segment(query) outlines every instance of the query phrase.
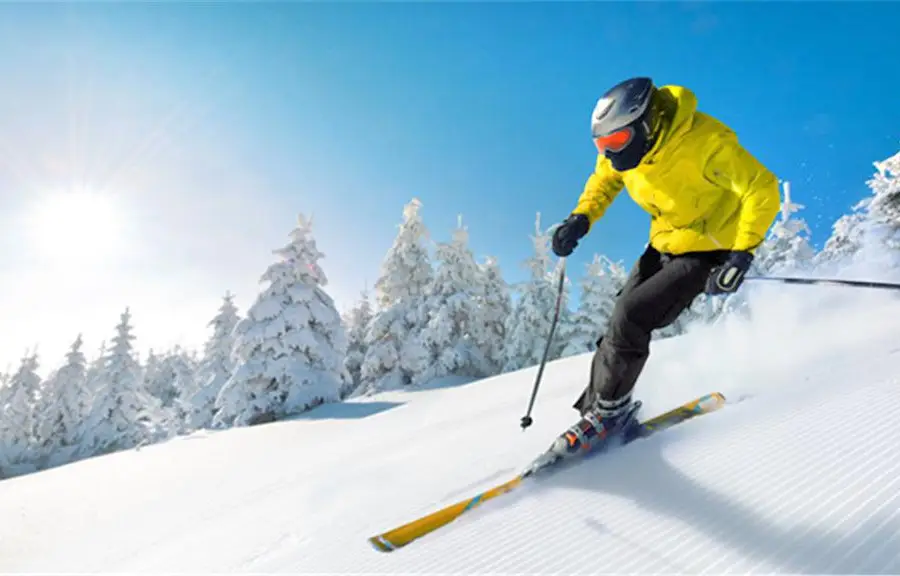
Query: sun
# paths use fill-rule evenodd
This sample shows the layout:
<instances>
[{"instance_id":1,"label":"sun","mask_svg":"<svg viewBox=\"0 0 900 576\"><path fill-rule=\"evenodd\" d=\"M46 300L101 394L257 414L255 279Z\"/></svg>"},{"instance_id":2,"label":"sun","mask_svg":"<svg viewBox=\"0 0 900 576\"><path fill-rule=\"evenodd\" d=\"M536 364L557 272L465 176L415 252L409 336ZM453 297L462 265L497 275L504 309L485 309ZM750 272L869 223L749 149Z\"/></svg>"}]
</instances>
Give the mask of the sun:
<instances>
[{"instance_id":1,"label":"sun","mask_svg":"<svg viewBox=\"0 0 900 576\"><path fill-rule=\"evenodd\" d=\"M122 212L114 198L108 195L84 189L45 195L34 202L27 225L29 244L42 258L64 262L77 261L83 264L87 262L101 262L119 251L122 245L124 225Z\"/></svg>"}]
</instances>

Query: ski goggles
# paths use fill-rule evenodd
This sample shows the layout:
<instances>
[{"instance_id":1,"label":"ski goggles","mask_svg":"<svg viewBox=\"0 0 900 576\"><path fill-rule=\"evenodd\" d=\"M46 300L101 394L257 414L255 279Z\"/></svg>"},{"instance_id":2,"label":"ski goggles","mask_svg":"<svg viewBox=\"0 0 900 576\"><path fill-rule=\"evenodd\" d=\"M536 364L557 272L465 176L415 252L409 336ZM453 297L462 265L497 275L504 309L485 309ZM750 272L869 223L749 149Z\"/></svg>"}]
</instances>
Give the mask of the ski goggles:
<instances>
[{"instance_id":1,"label":"ski goggles","mask_svg":"<svg viewBox=\"0 0 900 576\"><path fill-rule=\"evenodd\" d=\"M593 139L598 150L602 155L606 150L614 153L621 152L634 139L634 130L630 127L624 128L603 136L595 136Z\"/></svg>"}]
</instances>

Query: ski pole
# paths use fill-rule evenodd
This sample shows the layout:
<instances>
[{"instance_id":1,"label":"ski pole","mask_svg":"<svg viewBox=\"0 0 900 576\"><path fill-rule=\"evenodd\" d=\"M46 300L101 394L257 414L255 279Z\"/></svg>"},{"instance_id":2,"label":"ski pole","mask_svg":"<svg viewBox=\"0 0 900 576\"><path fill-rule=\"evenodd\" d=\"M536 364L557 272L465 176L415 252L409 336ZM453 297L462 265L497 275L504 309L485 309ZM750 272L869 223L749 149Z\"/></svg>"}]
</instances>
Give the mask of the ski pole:
<instances>
[{"instance_id":1,"label":"ski pole","mask_svg":"<svg viewBox=\"0 0 900 576\"><path fill-rule=\"evenodd\" d=\"M554 315L543 354L537 373L526 415L521 418L521 426L523 431L534 422L530 415L534 404L545 365L547 361L557 323L560 317L564 288L566 261L565 257L560 258L560 266L559 277Z\"/></svg>"},{"instance_id":2,"label":"ski pole","mask_svg":"<svg viewBox=\"0 0 900 576\"><path fill-rule=\"evenodd\" d=\"M870 281L845 280L839 279L811 278L764 277L756 276L752 277L747 276L745 280L757 280L774 281L789 284L816 285L834 285L858 287L869 288L875 288L895 290L900 290L900 283L894 283Z\"/></svg>"}]
</instances>

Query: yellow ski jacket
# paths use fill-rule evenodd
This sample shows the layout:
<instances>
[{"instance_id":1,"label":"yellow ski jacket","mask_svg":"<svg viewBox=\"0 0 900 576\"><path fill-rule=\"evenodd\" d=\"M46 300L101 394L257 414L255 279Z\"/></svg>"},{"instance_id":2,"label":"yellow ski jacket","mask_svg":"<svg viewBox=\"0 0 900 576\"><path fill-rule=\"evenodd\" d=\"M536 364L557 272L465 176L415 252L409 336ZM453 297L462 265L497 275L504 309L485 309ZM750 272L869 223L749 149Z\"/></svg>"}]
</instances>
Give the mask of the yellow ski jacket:
<instances>
[{"instance_id":1,"label":"yellow ski jacket","mask_svg":"<svg viewBox=\"0 0 900 576\"><path fill-rule=\"evenodd\" d=\"M697 97L687 88L676 86L662 86L655 95L665 116L659 137L651 150L635 169L618 172L604 155L598 155L594 172L589 176L574 212L586 215L593 226L624 187L635 202L651 215L649 242L660 252L674 254L690 252L720 250L753 251L764 239L780 208L779 186L776 176L740 145L734 132L718 120L697 110Z\"/></svg>"}]
</instances>

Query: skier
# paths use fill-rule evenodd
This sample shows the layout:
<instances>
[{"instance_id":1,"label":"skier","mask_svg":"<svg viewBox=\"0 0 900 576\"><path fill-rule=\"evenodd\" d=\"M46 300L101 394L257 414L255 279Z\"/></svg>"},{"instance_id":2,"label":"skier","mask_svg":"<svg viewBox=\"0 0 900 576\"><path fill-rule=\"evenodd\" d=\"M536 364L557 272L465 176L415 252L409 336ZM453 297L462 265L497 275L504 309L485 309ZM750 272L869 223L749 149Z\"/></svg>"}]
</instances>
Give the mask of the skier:
<instances>
[{"instance_id":1,"label":"skier","mask_svg":"<svg viewBox=\"0 0 900 576\"><path fill-rule=\"evenodd\" d=\"M697 110L697 98L691 90L678 86L655 87L650 78L631 78L613 87L598 100L591 116L591 133L598 151L597 162L571 215L558 226L552 237L552 249L559 258L569 256L623 188L651 217L648 244L619 294L605 333L598 339L587 387L574 405L583 418L557 440L554 450L568 453L591 445L591 440L625 432L635 422L640 403L632 400L633 387L648 358L651 331L672 324L700 293L727 294L738 290L753 260L753 253L765 237L781 206L777 177L740 145L733 131L717 119Z\"/></svg>"}]
</instances>

